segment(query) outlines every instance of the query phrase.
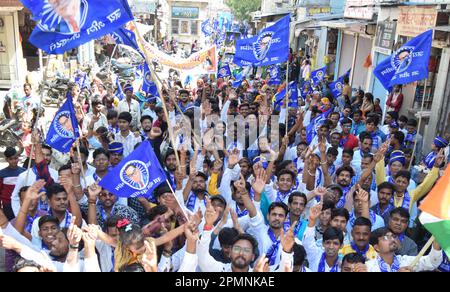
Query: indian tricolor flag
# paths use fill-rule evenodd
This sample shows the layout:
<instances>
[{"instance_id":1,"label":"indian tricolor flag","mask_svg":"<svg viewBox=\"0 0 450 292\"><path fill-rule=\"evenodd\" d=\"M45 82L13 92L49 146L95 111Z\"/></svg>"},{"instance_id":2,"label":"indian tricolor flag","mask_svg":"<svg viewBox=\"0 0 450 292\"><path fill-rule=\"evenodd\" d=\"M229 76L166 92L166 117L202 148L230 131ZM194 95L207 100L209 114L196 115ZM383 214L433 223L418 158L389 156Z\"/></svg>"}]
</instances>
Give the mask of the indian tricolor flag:
<instances>
[{"instance_id":1,"label":"indian tricolor flag","mask_svg":"<svg viewBox=\"0 0 450 292\"><path fill-rule=\"evenodd\" d=\"M424 200L420 206L420 208L423 212L420 217L421 222L427 230L435 236L436 240L441 246L446 253L446 254L450 256L450 167L447 168L444 174L439 180L432 190Z\"/></svg>"}]
</instances>

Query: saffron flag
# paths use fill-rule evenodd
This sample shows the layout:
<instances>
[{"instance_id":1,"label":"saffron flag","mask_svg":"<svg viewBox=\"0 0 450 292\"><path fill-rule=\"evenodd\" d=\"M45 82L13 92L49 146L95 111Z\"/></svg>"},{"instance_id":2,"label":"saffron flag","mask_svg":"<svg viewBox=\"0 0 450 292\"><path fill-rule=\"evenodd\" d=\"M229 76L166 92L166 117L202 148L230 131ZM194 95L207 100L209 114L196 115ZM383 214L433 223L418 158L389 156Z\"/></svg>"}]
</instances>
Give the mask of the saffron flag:
<instances>
[{"instance_id":1,"label":"saffron flag","mask_svg":"<svg viewBox=\"0 0 450 292\"><path fill-rule=\"evenodd\" d=\"M72 145L80 136L78 124L75 114L72 98L68 93L66 101L56 114L54 119L51 124L49 130L47 134L46 141L47 145L63 153L67 153L71 150Z\"/></svg>"},{"instance_id":2,"label":"saffron flag","mask_svg":"<svg viewBox=\"0 0 450 292\"><path fill-rule=\"evenodd\" d=\"M79 46L92 40L98 39L103 36L112 32L129 21L133 21L134 18L129 6L127 0L71 0L59 1L43 0L39 1L33 0L21 0L24 6L28 8L33 14L33 18L36 22L36 27L33 31L30 37L30 42L37 47L49 54L62 54L67 51Z\"/></svg>"},{"instance_id":3,"label":"saffron flag","mask_svg":"<svg viewBox=\"0 0 450 292\"><path fill-rule=\"evenodd\" d=\"M437 183L421 204L419 208L423 211L419 218L421 222L427 230L435 236L436 240L448 256L450 253L450 167L447 167L443 176L439 179Z\"/></svg>"},{"instance_id":4,"label":"saffron flag","mask_svg":"<svg viewBox=\"0 0 450 292\"><path fill-rule=\"evenodd\" d=\"M144 197L149 198L154 190L162 183L166 181L166 176L156 156L150 143L150 141L146 140L133 152L107 174L99 183L99 185L119 197L128 198Z\"/></svg>"},{"instance_id":5,"label":"saffron flag","mask_svg":"<svg viewBox=\"0 0 450 292\"><path fill-rule=\"evenodd\" d=\"M393 86L400 84L406 84L425 79L428 77L428 71L433 35L433 31L429 30L416 37L405 44L399 49L379 64L374 70L374 74L380 81L386 90L390 90Z\"/></svg>"},{"instance_id":6,"label":"saffron flag","mask_svg":"<svg viewBox=\"0 0 450 292\"><path fill-rule=\"evenodd\" d=\"M236 52L233 63L242 66L254 65L255 66L265 66L282 63L287 61L289 56L289 43L290 21L290 15L287 15L273 25L261 31L260 35L250 38L237 40L236 45Z\"/></svg>"}]
</instances>

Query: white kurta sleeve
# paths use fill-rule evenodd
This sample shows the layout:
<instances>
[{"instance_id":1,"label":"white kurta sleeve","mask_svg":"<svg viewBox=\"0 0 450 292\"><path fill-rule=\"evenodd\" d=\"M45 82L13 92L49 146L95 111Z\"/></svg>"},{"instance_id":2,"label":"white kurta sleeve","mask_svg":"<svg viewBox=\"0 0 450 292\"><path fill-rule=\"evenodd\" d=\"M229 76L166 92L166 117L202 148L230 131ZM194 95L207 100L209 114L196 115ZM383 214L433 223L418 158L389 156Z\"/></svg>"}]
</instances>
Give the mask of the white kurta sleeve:
<instances>
[{"instance_id":1,"label":"white kurta sleeve","mask_svg":"<svg viewBox=\"0 0 450 292\"><path fill-rule=\"evenodd\" d=\"M211 256L209 252L209 248L211 240L212 231L204 231L198 245L197 251L198 257L198 265L202 272L222 272L224 269L224 264L217 261Z\"/></svg>"}]
</instances>

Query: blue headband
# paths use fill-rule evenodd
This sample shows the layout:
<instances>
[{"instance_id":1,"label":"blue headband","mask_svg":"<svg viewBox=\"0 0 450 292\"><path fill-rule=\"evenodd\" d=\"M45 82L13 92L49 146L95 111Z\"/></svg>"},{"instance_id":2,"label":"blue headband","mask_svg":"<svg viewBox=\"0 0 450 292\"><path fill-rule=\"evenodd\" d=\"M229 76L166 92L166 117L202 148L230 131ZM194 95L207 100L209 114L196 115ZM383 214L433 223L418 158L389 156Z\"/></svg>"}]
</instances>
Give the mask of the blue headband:
<instances>
[{"instance_id":1,"label":"blue headband","mask_svg":"<svg viewBox=\"0 0 450 292\"><path fill-rule=\"evenodd\" d=\"M113 142L109 144L109 152L116 154L123 154L124 150L123 144L118 142Z\"/></svg>"},{"instance_id":2,"label":"blue headband","mask_svg":"<svg viewBox=\"0 0 450 292\"><path fill-rule=\"evenodd\" d=\"M406 163L406 158L403 152L401 151L393 151L391 154L389 162L389 166L390 165L393 163L398 161L399 162L404 166Z\"/></svg>"},{"instance_id":3,"label":"blue headband","mask_svg":"<svg viewBox=\"0 0 450 292\"><path fill-rule=\"evenodd\" d=\"M130 84L126 84L124 87L124 92L126 93L128 91L134 92L134 89L132 85Z\"/></svg>"},{"instance_id":4,"label":"blue headband","mask_svg":"<svg viewBox=\"0 0 450 292\"><path fill-rule=\"evenodd\" d=\"M434 141L435 146L439 148L444 148L448 146L448 142L444 139L438 136L438 137L435 138Z\"/></svg>"}]
</instances>

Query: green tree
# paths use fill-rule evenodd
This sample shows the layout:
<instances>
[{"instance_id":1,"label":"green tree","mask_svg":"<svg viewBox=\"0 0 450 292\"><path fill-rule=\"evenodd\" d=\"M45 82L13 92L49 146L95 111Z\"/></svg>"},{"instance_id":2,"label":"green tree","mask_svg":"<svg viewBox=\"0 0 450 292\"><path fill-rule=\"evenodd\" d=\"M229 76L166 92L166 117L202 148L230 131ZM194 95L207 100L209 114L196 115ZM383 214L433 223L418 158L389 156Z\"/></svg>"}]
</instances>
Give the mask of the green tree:
<instances>
[{"instance_id":1,"label":"green tree","mask_svg":"<svg viewBox=\"0 0 450 292\"><path fill-rule=\"evenodd\" d=\"M249 13L254 12L260 10L262 0L226 0L226 4L232 9L233 13L238 20L247 20L247 21L251 20L251 14Z\"/></svg>"}]
</instances>

